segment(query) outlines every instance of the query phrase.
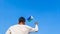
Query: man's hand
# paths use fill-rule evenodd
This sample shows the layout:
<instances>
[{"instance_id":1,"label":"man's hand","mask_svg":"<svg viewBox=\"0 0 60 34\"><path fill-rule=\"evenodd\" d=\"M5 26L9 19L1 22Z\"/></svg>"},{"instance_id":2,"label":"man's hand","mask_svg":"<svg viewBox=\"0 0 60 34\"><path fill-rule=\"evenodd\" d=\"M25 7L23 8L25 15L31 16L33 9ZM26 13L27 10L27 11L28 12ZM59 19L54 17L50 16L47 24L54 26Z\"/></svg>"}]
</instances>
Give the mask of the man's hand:
<instances>
[{"instance_id":1,"label":"man's hand","mask_svg":"<svg viewBox=\"0 0 60 34\"><path fill-rule=\"evenodd\" d=\"M35 25L38 25L38 22L35 22Z\"/></svg>"},{"instance_id":2,"label":"man's hand","mask_svg":"<svg viewBox=\"0 0 60 34\"><path fill-rule=\"evenodd\" d=\"M35 22L35 25L37 25L36 27L36 31L34 32L38 32L38 26L38 22Z\"/></svg>"}]
</instances>

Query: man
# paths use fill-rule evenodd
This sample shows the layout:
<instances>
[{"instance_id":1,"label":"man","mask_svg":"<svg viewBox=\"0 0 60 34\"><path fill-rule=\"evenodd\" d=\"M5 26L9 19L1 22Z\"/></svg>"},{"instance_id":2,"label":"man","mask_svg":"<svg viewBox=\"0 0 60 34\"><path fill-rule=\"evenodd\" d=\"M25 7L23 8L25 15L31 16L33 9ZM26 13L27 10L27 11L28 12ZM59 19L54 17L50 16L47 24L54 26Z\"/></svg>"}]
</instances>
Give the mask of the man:
<instances>
[{"instance_id":1,"label":"man","mask_svg":"<svg viewBox=\"0 0 60 34\"><path fill-rule=\"evenodd\" d=\"M7 31L6 34L29 34L31 32L37 32L38 30L38 23L36 21L35 26L35 28L33 28L29 26L25 25L25 21L26 21L24 17L20 17L19 20L18 24L16 25L11 26Z\"/></svg>"}]
</instances>

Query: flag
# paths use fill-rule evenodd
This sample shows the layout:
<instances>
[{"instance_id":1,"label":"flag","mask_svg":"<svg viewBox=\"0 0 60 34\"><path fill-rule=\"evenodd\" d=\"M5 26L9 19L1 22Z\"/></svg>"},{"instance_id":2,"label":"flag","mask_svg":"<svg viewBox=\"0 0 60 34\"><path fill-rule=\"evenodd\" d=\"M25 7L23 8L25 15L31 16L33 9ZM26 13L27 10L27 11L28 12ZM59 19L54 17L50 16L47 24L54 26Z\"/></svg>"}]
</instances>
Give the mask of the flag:
<instances>
[{"instance_id":1,"label":"flag","mask_svg":"<svg viewBox=\"0 0 60 34\"><path fill-rule=\"evenodd\" d=\"M30 22L33 20L33 16L31 16L27 19L29 23Z\"/></svg>"}]
</instances>

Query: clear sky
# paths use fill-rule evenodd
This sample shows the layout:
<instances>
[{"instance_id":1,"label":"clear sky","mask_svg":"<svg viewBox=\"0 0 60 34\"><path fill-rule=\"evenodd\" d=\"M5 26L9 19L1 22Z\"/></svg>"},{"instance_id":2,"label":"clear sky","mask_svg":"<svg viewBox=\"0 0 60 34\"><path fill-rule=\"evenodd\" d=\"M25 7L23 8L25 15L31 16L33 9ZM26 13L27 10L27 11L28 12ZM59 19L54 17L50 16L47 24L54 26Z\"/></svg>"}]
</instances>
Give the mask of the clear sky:
<instances>
[{"instance_id":1,"label":"clear sky","mask_svg":"<svg viewBox=\"0 0 60 34\"><path fill-rule=\"evenodd\" d=\"M35 33L30 33L33 34L60 34L60 0L0 0L0 34L5 34L6 31L9 27L18 23L18 19L21 15L22 16L26 18L26 24L32 27L34 27L34 22L37 21L38 21L39 25L39 31ZM30 15L34 16L34 20L33 21L29 23L27 20L27 19Z\"/></svg>"}]
</instances>

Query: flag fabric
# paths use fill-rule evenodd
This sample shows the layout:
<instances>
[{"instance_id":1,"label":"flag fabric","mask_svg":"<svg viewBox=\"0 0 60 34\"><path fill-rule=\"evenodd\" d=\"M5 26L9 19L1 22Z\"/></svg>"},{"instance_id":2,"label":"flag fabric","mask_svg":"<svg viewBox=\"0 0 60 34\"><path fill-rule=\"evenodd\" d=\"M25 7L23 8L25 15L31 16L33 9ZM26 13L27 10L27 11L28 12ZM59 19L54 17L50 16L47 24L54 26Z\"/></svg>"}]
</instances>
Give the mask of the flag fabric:
<instances>
[{"instance_id":1,"label":"flag fabric","mask_svg":"<svg viewBox=\"0 0 60 34\"><path fill-rule=\"evenodd\" d=\"M33 20L33 16L31 16L27 19L29 23L30 22Z\"/></svg>"}]
</instances>

